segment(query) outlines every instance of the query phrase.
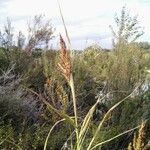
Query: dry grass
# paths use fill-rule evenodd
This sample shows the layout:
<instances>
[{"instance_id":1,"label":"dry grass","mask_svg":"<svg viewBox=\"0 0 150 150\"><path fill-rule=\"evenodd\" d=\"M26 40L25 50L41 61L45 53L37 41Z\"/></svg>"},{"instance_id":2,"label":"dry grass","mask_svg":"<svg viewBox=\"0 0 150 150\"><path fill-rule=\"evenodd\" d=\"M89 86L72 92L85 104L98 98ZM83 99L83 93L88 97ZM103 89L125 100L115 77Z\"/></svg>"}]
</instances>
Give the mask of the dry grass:
<instances>
[{"instance_id":1,"label":"dry grass","mask_svg":"<svg viewBox=\"0 0 150 150\"><path fill-rule=\"evenodd\" d=\"M60 36L60 55L59 60L60 58L58 65L58 69L66 79L68 82L68 83L70 82L70 78L72 73L71 64L69 53L69 52L66 47L66 45L61 35Z\"/></svg>"}]
</instances>

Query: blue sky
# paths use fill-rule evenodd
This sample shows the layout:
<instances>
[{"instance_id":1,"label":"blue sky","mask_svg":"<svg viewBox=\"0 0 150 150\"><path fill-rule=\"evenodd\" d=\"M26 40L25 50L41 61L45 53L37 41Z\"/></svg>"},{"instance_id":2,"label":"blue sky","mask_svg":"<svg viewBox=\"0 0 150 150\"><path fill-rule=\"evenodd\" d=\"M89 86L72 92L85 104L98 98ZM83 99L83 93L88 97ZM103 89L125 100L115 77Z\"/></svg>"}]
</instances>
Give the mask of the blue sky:
<instances>
[{"instance_id":1,"label":"blue sky","mask_svg":"<svg viewBox=\"0 0 150 150\"><path fill-rule=\"evenodd\" d=\"M98 43L101 47L110 48L111 46L111 40L112 36L108 25L114 25L114 17L115 13L119 13L122 7L122 6L126 5L129 10L131 15L139 14L139 21L140 25L144 28L145 34L138 40L145 41L150 41L150 23L149 19L150 11L150 0L60 0L61 6L62 4L62 9L72 43L72 47L75 48L80 49L94 43ZM53 42L54 47L57 47L58 43L57 35L60 33L64 34L64 32L58 8L57 0L0 0L0 28L2 29L7 17L11 18L14 28L14 32L17 34L19 30L22 30L26 35L27 31L27 21L35 15L43 13L47 18L51 19L52 24L56 29L55 33L56 37L56 41Z\"/></svg>"}]
</instances>

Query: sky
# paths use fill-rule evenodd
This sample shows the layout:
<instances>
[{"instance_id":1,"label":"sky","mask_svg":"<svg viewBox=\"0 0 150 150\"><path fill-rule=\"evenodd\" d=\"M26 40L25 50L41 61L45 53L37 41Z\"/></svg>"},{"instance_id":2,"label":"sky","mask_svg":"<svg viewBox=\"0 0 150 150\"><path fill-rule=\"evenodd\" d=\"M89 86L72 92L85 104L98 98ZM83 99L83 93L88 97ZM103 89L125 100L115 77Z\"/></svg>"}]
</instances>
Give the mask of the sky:
<instances>
[{"instance_id":1,"label":"sky","mask_svg":"<svg viewBox=\"0 0 150 150\"><path fill-rule=\"evenodd\" d=\"M119 14L122 6L126 5L126 6L129 11L131 15L138 15L139 24L144 28L145 34L138 40L143 41L150 41L150 22L149 18L150 12L150 0L59 0L65 20L71 41L73 49L82 49L92 44L98 44L104 48L111 48L112 35L108 25L115 25L114 21L114 17L115 13ZM55 40L51 43L54 47L58 47L58 36L60 32L64 37L64 31L62 23L59 12L57 0L0 0L0 31L6 22L6 18L9 17L12 22L14 28L14 32L16 35L20 29L25 35L27 32L27 22L36 15L45 14L46 18L51 20L51 24L56 30L54 34L56 36Z\"/></svg>"}]
</instances>

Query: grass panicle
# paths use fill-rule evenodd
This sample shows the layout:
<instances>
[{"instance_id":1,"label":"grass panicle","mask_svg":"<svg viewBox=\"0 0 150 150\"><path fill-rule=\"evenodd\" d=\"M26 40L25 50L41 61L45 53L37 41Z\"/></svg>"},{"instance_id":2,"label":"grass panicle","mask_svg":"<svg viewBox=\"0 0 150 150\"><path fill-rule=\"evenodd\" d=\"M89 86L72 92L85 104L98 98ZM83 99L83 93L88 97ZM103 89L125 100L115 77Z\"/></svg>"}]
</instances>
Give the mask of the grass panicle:
<instances>
[{"instance_id":1,"label":"grass panicle","mask_svg":"<svg viewBox=\"0 0 150 150\"><path fill-rule=\"evenodd\" d=\"M71 64L69 52L69 50L67 50L65 42L60 34L60 54L58 66L58 69L66 79L69 83L70 82L71 72L72 74Z\"/></svg>"}]
</instances>

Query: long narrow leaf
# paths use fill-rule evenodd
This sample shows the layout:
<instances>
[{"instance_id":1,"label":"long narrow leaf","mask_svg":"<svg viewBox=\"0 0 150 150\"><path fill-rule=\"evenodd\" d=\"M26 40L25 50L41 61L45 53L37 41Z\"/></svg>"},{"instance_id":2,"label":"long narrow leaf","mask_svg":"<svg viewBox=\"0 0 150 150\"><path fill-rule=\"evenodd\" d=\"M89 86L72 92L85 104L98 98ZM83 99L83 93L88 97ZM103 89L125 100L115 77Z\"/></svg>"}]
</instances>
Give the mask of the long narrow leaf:
<instances>
[{"instance_id":1,"label":"long narrow leaf","mask_svg":"<svg viewBox=\"0 0 150 150\"><path fill-rule=\"evenodd\" d=\"M55 127L57 125L61 122L65 121L65 119L60 119L62 120L57 121L52 127L49 132L46 138L44 145L44 149L42 150L46 150L47 144L48 144L48 140L50 136L51 133Z\"/></svg>"},{"instance_id":2,"label":"long narrow leaf","mask_svg":"<svg viewBox=\"0 0 150 150\"><path fill-rule=\"evenodd\" d=\"M58 110L55 108L41 96L36 92L30 89L27 90L31 92L40 98L45 105L46 103L46 105L50 112L51 111L52 111L56 113L63 118L66 119L67 122L71 124L71 125L75 127L75 125L74 121L71 116L68 115L63 112L62 112L59 110Z\"/></svg>"},{"instance_id":3,"label":"long narrow leaf","mask_svg":"<svg viewBox=\"0 0 150 150\"><path fill-rule=\"evenodd\" d=\"M100 146L109 142L117 138L130 132L135 130L141 126L137 126L137 127L131 129L123 132L124 133L121 133L105 141L101 142L97 144L93 147L89 150L92 150L98 147L99 146Z\"/></svg>"},{"instance_id":4,"label":"long narrow leaf","mask_svg":"<svg viewBox=\"0 0 150 150\"><path fill-rule=\"evenodd\" d=\"M103 125L103 124L106 120L110 113L117 107L127 99L139 88L141 84L135 88L131 93L132 94L130 94L126 97L120 101L110 108L104 116L101 122L100 122L98 127L90 143L89 144L88 148L86 149L89 150L90 150L94 141L96 138Z\"/></svg>"}]
</instances>

